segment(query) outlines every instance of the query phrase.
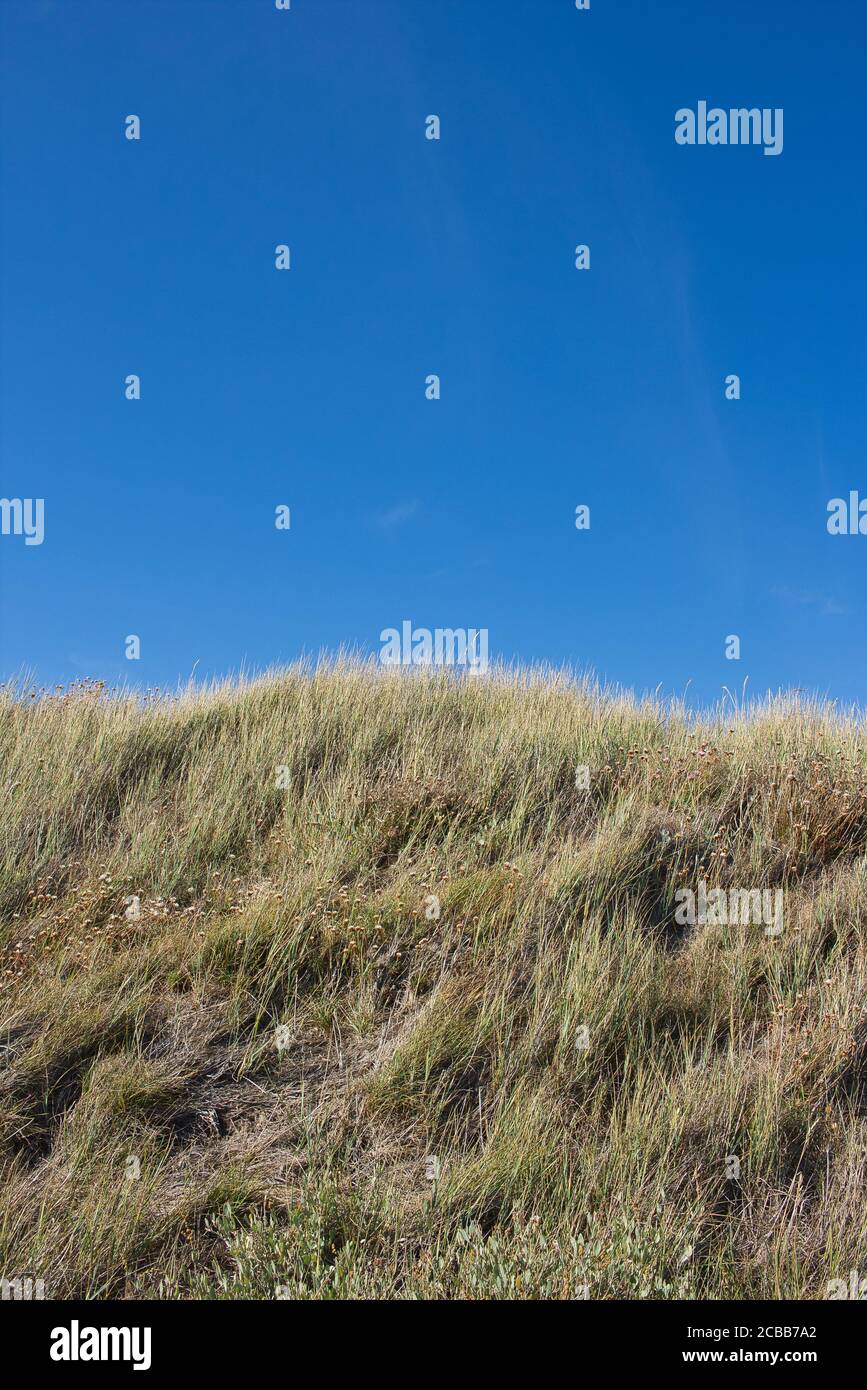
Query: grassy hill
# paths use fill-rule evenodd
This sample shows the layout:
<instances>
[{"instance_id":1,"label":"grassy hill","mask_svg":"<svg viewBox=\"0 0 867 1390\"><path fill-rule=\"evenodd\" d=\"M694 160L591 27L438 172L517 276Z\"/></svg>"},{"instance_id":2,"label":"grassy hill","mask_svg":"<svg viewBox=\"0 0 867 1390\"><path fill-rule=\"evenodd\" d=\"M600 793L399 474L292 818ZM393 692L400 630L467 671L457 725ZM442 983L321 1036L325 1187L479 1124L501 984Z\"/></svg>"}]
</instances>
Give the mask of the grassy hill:
<instances>
[{"instance_id":1,"label":"grassy hill","mask_svg":"<svg viewBox=\"0 0 867 1390\"><path fill-rule=\"evenodd\" d=\"M697 722L677 708L604 694L561 677L502 675L477 680L385 673L350 663L165 699L134 700L93 686L0 700L0 1276L42 1278L47 1297L823 1297L829 1280L867 1269L865 930L867 923L867 745L862 724L825 709L782 701ZM677 889L711 886L783 890L784 930L676 922Z\"/></svg>"}]
</instances>

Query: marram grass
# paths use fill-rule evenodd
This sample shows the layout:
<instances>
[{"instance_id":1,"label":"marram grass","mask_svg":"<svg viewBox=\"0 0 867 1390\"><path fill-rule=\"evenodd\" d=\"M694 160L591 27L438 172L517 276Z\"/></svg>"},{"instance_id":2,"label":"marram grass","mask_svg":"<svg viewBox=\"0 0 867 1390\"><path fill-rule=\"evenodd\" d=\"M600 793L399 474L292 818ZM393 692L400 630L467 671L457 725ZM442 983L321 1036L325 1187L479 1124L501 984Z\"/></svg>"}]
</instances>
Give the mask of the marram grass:
<instances>
[{"instance_id":1,"label":"marram grass","mask_svg":"<svg viewBox=\"0 0 867 1390\"><path fill-rule=\"evenodd\" d=\"M384 672L347 661L147 701L86 685L52 695L9 690L0 702L0 1277L42 1279L47 1297L332 1298L824 1298L830 1282L867 1269L865 947L867 916L867 740L858 716L782 698L697 719L676 705L634 700L557 674L497 672L483 679ZM784 931L773 937L756 925L677 924L676 893L697 886L783 890Z\"/></svg>"}]
</instances>

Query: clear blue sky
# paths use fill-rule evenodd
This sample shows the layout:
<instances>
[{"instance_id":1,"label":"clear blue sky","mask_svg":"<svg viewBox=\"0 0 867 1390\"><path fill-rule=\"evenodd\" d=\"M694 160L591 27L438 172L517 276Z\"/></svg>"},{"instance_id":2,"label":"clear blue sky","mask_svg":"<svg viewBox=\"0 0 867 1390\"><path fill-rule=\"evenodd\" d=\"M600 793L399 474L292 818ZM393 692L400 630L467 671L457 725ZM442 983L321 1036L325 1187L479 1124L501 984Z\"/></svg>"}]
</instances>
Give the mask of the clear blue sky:
<instances>
[{"instance_id":1,"label":"clear blue sky","mask_svg":"<svg viewBox=\"0 0 867 1390\"><path fill-rule=\"evenodd\" d=\"M385 626L488 627L492 656L588 666L610 681L716 699L722 686L799 687L850 702L867 696L866 537L829 537L827 501L867 487L867 323L864 10L850 1L592 1L588 13L563 0L295 0L288 14L268 0L2 0L2 355L0 496L45 499L45 543L0 536L0 670L52 684L84 676L151 686L272 664L345 644L376 653ZM676 145L674 111L698 104L784 108L784 151ZM575 244L591 245L591 271L574 269ZM291 271L273 268L277 243L291 246ZM591 531L575 531L576 504L591 506ZM291 506L291 531L274 529L276 504ZM724 399L726 374L741 375L741 400ZM139 634L143 659L124 660L124 639ZM142 140L124 139L126 115L141 116ZM442 400L425 400L427 374L441 375ZM142 400L125 400L124 379L141 375ZM441 117L441 141L424 139L426 115ZM725 660L724 639L741 636L741 661Z\"/></svg>"}]
</instances>

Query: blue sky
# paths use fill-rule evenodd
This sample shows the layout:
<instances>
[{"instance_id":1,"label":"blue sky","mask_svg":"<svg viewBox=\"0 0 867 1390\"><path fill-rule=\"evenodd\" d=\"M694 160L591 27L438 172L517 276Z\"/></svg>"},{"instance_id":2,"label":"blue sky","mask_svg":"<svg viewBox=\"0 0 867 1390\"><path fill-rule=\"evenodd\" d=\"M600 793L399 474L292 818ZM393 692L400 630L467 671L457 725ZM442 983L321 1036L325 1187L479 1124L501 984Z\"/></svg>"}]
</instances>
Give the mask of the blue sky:
<instances>
[{"instance_id":1,"label":"blue sky","mask_svg":"<svg viewBox=\"0 0 867 1390\"><path fill-rule=\"evenodd\" d=\"M487 627L492 656L590 668L607 680L715 700L723 687L796 687L859 703L867 694L866 536L829 536L827 502L867 486L867 307L863 9L847 4L593 0L585 13L566 0L301 0L285 13L264 0L0 0L3 72L0 267L0 495L45 499L45 542L0 535L0 671L52 684L84 676L148 686L266 666L347 644L375 654L384 627ZM675 110L710 105L784 108L784 152L675 144ZM277 244L291 246L292 270L274 269ZM591 246L591 270L574 269L576 244ZM124 659L126 635L141 636L141 661ZM291 507L291 531L274 528L274 506ZM591 506L590 531L574 529L576 504ZM124 399L128 374L141 375L141 401ZM727 374L741 376L741 400L724 399ZM141 117L141 141L124 138L126 115ZM425 378L441 376L441 400L425 400ZM741 660L724 659L727 635L741 637ZM427 115L440 115L441 140L425 140Z\"/></svg>"}]
</instances>

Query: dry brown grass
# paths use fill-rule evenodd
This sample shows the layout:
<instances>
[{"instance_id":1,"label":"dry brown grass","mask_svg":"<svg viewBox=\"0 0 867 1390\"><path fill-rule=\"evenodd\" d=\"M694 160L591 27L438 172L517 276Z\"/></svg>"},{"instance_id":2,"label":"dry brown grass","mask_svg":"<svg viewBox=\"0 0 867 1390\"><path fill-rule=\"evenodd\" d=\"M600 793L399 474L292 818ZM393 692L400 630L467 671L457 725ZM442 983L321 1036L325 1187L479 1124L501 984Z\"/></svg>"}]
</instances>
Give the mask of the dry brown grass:
<instances>
[{"instance_id":1,"label":"dry brown grass","mask_svg":"<svg viewBox=\"0 0 867 1390\"><path fill-rule=\"evenodd\" d=\"M346 663L144 703L94 687L0 702L3 795L0 883L0 1274L44 1278L48 1297L156 1293L175 1296L456 1297L752 1297L820 1297L829 1280L865 1266L865 980L867 745L860 720L787 700L694 720L681 709L600 692L562 676L497 673L483 680L387 673ZM676 926L674 892L703 878L712 886L783 889L786 930L776 939L755 927ZM590 792L575 788L576 766L590 767Z\"/></svg>"}]
</instances>

